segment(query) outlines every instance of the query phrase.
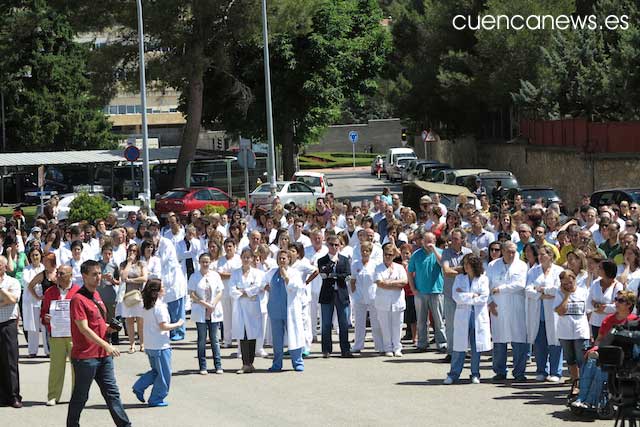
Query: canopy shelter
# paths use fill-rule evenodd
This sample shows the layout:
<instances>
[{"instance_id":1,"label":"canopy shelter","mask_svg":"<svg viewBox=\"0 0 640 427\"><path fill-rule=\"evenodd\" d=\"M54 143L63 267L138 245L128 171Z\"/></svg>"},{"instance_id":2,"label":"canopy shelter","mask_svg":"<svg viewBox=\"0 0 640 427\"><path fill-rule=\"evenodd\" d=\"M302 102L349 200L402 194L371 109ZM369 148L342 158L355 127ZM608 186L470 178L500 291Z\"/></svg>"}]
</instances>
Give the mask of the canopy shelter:
<instances>
[{"instance_id":1,"label":"canopy shelter","mask_svg":"<svg viewBox=\"0 0 640 427\"><path fill-rule=\"evenodd\" d=\"M471 199L477 198L467 187L422 181L414 181L403 183L403 205L410 207L419 213L420 208L420 198L425 195L431 195L437 192L441 197L441 202L449 209L456 209L456 200L458 195L464 195Z\"/></svg>"}]
</instances>

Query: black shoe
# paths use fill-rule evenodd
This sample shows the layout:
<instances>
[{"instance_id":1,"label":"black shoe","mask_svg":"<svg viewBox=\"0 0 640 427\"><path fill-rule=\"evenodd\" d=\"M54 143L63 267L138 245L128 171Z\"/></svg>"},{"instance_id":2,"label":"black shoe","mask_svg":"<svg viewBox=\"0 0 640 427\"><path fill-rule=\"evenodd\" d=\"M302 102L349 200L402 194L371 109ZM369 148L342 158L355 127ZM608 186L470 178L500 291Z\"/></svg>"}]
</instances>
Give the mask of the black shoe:
<instances>
[{"instance_id":1,"label":"black shoe","mask_svg":"<svg viewBox=\"0 0 640 427\"><path fill-rule=\"evenodd\" d=\"M19 400L14 400L9 406L13 407L14 408L18 409L23 407L23 403Z\"/></svg>"},{"instance_id":2,"label":"black shoe","mask_svg":"<svg viewBox=\"0 0 640 427\"><path fill-rule=\"evenodd\" d=\"M452 358L453 357L449 354L448 354L443 358L443 362L448 363L450 363Z\"/></svg>"},{"instance_id":3,"label":"black shoe","mask_svg":"<svg viewBox=\"0 0 640 427\"><path fill-rule=\"evenodd\" d=\"M503 381L507 379L506 375L501 374L497 374L492 377L492 381Z\"/></svg>"},{"instance_id":4,"label":"black shoe","mask_svg":"<svg viewBox=\"0 0 640 427\"><path fill-rule=\"evenodd\" d=\"M355 356L350 352L344 352L346 353L342 353L341 357L344 358L354 358Z\"/></svg>"},{"instance_id":5,"label":"black shoe","mask_svg":"<svg viewBox=\"0 0 640 427\"><path fill-rule=\"evenodd\" d=\"M514 377L515 381L518 382L527 382L527 377L523 375L521 376Z\"/></svg>"}]
</instances>

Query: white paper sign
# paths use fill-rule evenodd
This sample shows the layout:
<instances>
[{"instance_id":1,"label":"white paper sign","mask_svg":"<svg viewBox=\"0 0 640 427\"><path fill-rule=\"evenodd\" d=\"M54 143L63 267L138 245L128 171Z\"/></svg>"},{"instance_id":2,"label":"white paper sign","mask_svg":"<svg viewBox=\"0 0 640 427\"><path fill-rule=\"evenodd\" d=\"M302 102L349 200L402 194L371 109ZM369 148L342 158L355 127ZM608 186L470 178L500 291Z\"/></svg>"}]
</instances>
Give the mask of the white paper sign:
<instances>
[{"instance_id":1,"label":"white paper sign","mask_svg":"<svg viewBox=\"0 0 640 427\"><path fill-rule=\"evenodd\" d=\"M70 308L70 300L55 300L51 302L49 313L51 317L50 322L52 337L71 337Z\"/></svg>"}]
</instances>

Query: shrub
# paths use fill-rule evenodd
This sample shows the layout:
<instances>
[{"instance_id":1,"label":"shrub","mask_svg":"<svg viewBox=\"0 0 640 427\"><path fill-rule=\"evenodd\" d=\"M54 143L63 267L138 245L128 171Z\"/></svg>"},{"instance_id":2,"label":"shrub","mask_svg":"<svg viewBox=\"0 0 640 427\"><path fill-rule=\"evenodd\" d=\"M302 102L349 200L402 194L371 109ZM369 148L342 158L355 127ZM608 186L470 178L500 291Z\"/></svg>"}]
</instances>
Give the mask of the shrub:
<instances>
[{"instance_id":1,"label":"shrub","mask_svg":"<svg viewBox=\"0 0 640 427\"><path fill-rule=\"evenodd\" d=\"M218 213L221 215L225 213L226 213L227 209L223 206L211 205L205 205L203 209L202 210L204 215L210 215L214 213Z\"/></svg>"},{"instance_id":2,"label":"shrub","mask_svg":"<svg viewBox=\"0 0 640 427\"><path fill-rule=\"evenodd\" d=\"M87 193L79 193L70 204L69 221L72 223L84 220L91 222L99 218L106 218L111 211L111 205L100 196L94 196Z\"/></svg>"}]
</instances>

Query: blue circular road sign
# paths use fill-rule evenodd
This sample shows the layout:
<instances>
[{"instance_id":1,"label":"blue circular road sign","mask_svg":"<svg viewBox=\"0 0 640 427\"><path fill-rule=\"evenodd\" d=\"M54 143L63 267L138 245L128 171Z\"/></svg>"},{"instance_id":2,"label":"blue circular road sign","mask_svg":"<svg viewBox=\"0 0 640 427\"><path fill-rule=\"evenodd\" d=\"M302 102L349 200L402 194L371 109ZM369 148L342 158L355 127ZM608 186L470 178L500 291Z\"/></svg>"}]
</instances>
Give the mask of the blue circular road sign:
<instances>
[{"instance_id":1,"label":"blue circular road sign","mask_svg":"<svg viewBox=\"0 0 640 427\"><path fill-rule=\"evenodd\" d=\"M140 150L135 146L132 145L127 147L124 151L124 156L126 160L130 162L134 162L138 160L140 156Z\"/></svg>"}]
</instances>

